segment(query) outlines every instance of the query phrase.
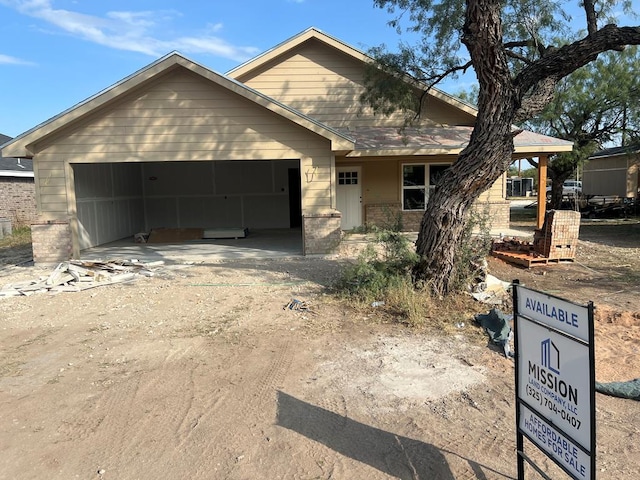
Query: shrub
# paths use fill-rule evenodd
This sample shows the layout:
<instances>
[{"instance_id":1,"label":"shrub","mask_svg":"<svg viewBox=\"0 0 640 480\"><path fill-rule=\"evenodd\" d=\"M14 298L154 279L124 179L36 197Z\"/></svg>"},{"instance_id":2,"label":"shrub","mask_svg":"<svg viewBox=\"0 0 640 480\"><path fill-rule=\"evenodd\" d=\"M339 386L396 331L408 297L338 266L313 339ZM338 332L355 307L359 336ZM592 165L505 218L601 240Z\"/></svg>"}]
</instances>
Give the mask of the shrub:
<instances>
[{"instance_id":1,"label":"shrub","mask_svg":"<svg viewBox=\"0 0 640 480\"><path fill-rule=\"evenodd\" d=\"M416 253L406 236L399 232L388 230L381 230L375 234L375 241L367 246L354 263L346 268L336 286L339 293L348 299L365 304L371 304L375 302L384 302L385 310L401 317L403 322L414 324L424 317L420 299L424 295L414 289L410 273L418 258Z\"/></svg>"}]
</instances>

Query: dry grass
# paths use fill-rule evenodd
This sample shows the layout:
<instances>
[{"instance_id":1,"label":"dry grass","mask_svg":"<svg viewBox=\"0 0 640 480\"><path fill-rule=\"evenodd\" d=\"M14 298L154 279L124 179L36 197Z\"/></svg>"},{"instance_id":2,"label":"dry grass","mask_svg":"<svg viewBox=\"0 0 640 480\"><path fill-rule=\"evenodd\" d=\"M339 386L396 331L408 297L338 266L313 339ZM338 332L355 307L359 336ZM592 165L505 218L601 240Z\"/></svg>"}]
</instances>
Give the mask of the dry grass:
<instances>
[{"instance_id":1,"label":"dry grass","mask_svg":"<svg viewBox=\"0 0 640 480\"><path fill-rule=\"evenodd\" d=\"M24 263L30 261L32 258L31 231L29 227L19 227L12 230L12 234L4 237L0 239L0 265L15 265Z\"/></svg>"}]
</instances>

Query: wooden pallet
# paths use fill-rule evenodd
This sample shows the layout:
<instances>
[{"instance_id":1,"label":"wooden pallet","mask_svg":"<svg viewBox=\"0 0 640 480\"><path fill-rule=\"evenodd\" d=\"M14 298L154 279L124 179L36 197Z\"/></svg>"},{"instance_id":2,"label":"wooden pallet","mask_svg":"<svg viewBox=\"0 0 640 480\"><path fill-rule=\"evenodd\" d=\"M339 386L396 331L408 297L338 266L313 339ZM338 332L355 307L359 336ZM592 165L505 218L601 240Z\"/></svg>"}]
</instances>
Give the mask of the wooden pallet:
<instances>
[{"instance_id":1,"label":"wooden pallet","mask_svg":"<svg viewBox=\"0 0 640 480\"><path fill-rule=\"evenodd\" d=\"M546 265L550 263L573 262L574 258L556 258L552 259L544 256L533 256L531 253L521 252L493 251L492 255L508 262L524 266L530 268L535 266Z\"/></svg>"}]
</instances>

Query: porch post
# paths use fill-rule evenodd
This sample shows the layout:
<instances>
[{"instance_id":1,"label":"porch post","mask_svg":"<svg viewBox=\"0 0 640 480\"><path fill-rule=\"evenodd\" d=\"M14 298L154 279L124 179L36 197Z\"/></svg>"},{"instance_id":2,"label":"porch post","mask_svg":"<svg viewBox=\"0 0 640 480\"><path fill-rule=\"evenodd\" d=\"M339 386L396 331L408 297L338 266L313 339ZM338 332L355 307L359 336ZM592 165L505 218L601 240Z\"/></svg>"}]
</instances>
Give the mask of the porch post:
<instances>
[{"instance_id":1,"label":"porch post","mask_svg":"<svg viewBox=\"0 0 640 480\"><path fill-rule=\"evenodd\" d=\"M537 228L541 229L543 225L546 212L546 188L547 176L548 156L543 155L539 157L538 172L538 182L537 205Z\"/></svg>"}]
</instances>

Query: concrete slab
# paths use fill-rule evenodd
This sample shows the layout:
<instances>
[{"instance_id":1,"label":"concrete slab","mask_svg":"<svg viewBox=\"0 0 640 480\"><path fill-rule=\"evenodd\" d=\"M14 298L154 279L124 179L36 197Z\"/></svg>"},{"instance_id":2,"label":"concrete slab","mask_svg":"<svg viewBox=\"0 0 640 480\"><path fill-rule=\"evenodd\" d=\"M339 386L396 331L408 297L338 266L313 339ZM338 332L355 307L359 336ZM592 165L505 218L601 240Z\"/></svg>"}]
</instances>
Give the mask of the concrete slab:
<instances>
[{"instance_id":1,"label":"concrete slab","mask_svg":"<svg viewBox=\"0 0 640 480\"><path fill-rule=\"evenodd\" d=\"M132 237L81 251L81 258L89 260L105 260L113 258L137 259L144 262L162 260L168 263L201 262L213 262L221 260L237 259L286 257L299 256L303 255L302 242L302 234L300 229L272 229L268 230L250 230L247 238L229 239L212 239L194 240L177 243L157 244L145 244L135 243Z\"/></svg>"}]
</instances>

